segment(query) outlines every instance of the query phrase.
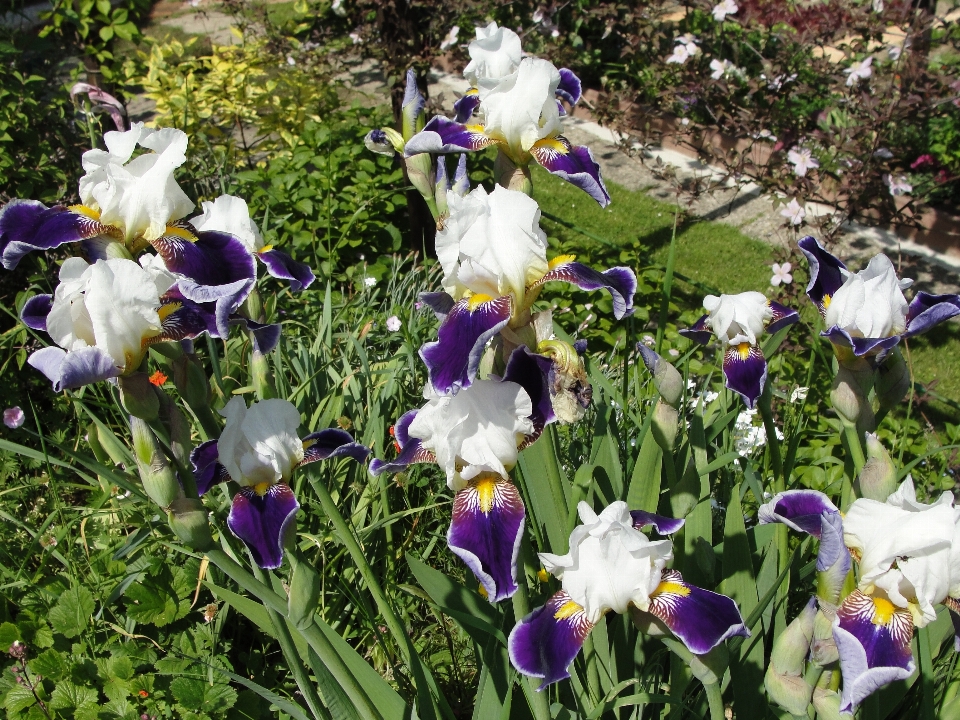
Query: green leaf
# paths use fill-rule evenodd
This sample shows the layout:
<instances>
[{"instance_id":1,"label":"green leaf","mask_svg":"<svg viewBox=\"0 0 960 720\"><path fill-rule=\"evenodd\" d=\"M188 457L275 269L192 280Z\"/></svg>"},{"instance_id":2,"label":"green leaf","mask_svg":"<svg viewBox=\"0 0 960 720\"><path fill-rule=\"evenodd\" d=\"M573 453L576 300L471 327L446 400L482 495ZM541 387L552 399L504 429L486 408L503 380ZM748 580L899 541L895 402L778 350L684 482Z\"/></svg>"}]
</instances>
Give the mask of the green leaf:
<instances>
[{"instance_id":1,"label":"green leaf","mask_svg":"<svg viewBox=\"0 0 960 720\"><path fill-rule=\"evenodd\" d=\"M0 648L5 649L9 648L14 642L22 639L18 627L11 622L5 622L0 625Z\"/></svg>"},{"instance_id":2,"label":"green leaf","mask_svg":"<svg viewBox=\"0 0 960 720\"><path fill-rule=\"evenodd\" d=\"M7 691L4 701L4 707L12 713L20 712L30 707L35 704L36 699L32 691L25 686L15 685Z\"/></svg>"},{"instance_id":3,"label":"green leaf","mask_svg":"<svg viewBox=\"0 0 960 720\"><path fill-rule=\"evenodd\" d=\"M566 520L568 515L566 481L562 473L555 449L555 436L554 427L550 424L537 441L520 453L519 460L523 484L530 502L529 512L531 521L546 531L549 548L543 549L565 554L568 545L569 535L566 530Z\"/></svg>"},{"instance_id":4,"label":"green leaf","mask_svg":"<svg viewBox=\"0 0 960 720\"><path fill-rule=\"evenodd\" d=\"M63 592L49 614L50 621L60 634L68 638L73 638L80 634L87 626L95 608L93 597L89 590L81 585L73 585Z\"/></svg>"},{"instance_id":5,"label":"green leaf","mask_svg":"<svg viewBox=\"0 0 960 720\"><path fill-rule=\"evenodd\" d=\"M55 681L59 681L69 675L70 667L62 653L54 649L47 649L40 654L35 658L29 661L29 667L32 672Z\"/></svg>"},{"instance_id":6,"label":"green leaf","mask_svg":"<svg viewBox=\"0 0 960 720\"><path fill-rule=\"evenodd\" d=\"M151 624L161 627L173 622L178 616L178 602L169 589L163 585L152 582L136 583L128 588L125 595L127 602L126 608L128 616L140 623Z\"/></svg>"},{"instance_id":7,"label":"green leaf","mask_svg":"<svg viewBox=\"0 0 960 720\"><path fill-rule=\"evenodd\" d=\"M661 488L662 464L662 449L649 430L653 415L651 410L645 419L640 431L641 438L639 454L631 476L626 498L629 508L651 512L657 512Z\"/></svg>"},{"instance_id":8,"label":"green leaf","mask_svg":"<svg viewBox=\"0 0 960 720\"><path fill-rule=\"evenodd\" d=\"M91 706L96 707L98 703L98 696L97 691L65 680L57 683L51 696L50 706L55 709L71 709L76 710Z\"/></svg>"},{"instance_id":9,"label":"green leaf","mask_svg":"<svg viewBox=\"0 0 960 720\"><path fill-rule=\"evenodd\" d=\"M236 703L237 697L236 691L228 685L223 683L216 683L212 685L204 681L183 677L178 677L171 682L170 689L179 704L188 710L215 713L223 712L231 708Z\"/></svg>"}]
</instances>

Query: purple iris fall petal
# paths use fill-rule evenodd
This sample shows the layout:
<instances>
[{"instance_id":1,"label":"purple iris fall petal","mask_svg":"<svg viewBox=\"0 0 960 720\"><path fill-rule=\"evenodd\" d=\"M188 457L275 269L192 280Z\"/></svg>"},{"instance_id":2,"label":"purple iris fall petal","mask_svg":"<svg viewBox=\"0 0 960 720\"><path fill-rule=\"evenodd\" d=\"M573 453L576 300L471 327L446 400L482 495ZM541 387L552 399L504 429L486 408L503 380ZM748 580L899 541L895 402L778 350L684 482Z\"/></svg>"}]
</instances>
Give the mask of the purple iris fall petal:
<instances>
[{"instance_id":1,"label":"purple iris fall petal","mask_svg":"<svg viewBox=\"0 0 960 720\"><path fill-rule=\"evenodd\" d=\"M820 307L821 314L825 312L826 304L835 292L844 284L844 276L841 271L846 269L845 265L830 253L813 236L806 236L799 241L799 247L808 260L810 271L810 278L806 290L807 296Z\"/></svg>"},{"instance_id":2,"label":"purple iris fall petal","mask_svg":"<svg viewBox=\"0 0 960 720\"><path fill-rule=\"evenodd\" d=\"M566 68L559 68L560 82L556 91L556 95L565 100L573 106L578 103L582 95L582 87L580 79L570 70Z\"/></svg>"},{"instance_id":3,"label":"purple iris fall petal","mask_svg":"<svg viewBox=\"0 0 960 720\"><path fill-rule=\"evenodd\" d=\"M215 231L194 232L191 226L185 223L168 227L167 232L152 243L168 270L185 276L198 285L209 286L222 286L256 278L256 268L253 256L241 240L227 233Z\"/></svg>"},{"instance_id":4,"label":"purple iris fall petal","mask_svg":"<svg viewBox=\"0 0 960 720\"><path fill-rule=\"evenodd\" d=\"M384 472L395 473L404 471L410 464L423 463L434 463L436 459L433 453L423 448L420 440L409 436L409 427L419 410L414 409L409 411L399 418L393 428L394 441L399 451L398 456L392 461L387 462L376 458L371 461L369 470L372 475L377 476Z\"/></svg>"},{"instance_id":5,"label":"purple iris fall petal","mask_svg":"<svg viewBox=\"0 0 960 720\"><path fill-rule=\"evenodd\" d=\"M318 461L343 457L349 457L359 462L363 462L370 452L369 448L355 441L349 433L341 429L331 428L312 433L303 438L304 457L300 464L302 465Z\"/></svg>"},{"instance_id":6,"label":"purple iris fall petal","mask_svg":"<svg viewBox=\"0 0 960 720\"><path fill-rule=\"evenodd\" d=\"M508 651L512 663L522 674L543 679L537 690L542 690L550 684L569 677L568 669L580 650L587 636L594 626L587 618L582 606L573 601L565 591L561 590L552 596L545 605L536 609L520 621L513 629L508 640Z\"/></svg>"},{"instance_id":7,"label":"purple iris fall petal","mask_svg":"<svg viewBox=\"0 0 960 720\"><path fill-rule=\"evenodd\" d=\"M417 154L426 152L442 154L475 151L488 146L495 142L484 135L481 129L456 122L440 116L435 116L426 124L424 128L407 142L404 149L404 155L408 157Z\"/></svg>"},{"instance_id":8,"label":"purple iris fall petal","mask_svg":"<svg viewBox=\"0 0 960 720\"><path fill-rule=\"evenodd\" d=\"M851 348L857 357L869 356L874 357L877 363L881 362L892 348L898 344L902 336L897 335L881 338L871 338L853 337L845 330L837 326L833 326L829 330L821 332L821 336L828 338L833 345Z\"/></svg>"},{"instance_id":9,"label":"purple iris fall petal","mask_svg":"<svg viewBox=\"0 0 960 720\"><path fill-rule=\"evenodd\" d=\"M556 420L549 389L549 376L554 364L549 358L530 352L525 345L515 349L509 358L503 379L521 385L530 397L533 405L533 412L530 418L535 430L527 438L524 444L528 445L539 437L546 425Z\"/></svg>"},{"instance_id":10,"label":"purple iris fall petal","mask_svg":"<svg viewBox=\"0 0 960 720\"><path fill-rule=\"evenodd\" d=\"M833 635L838 649L843 683L840 713L850 713L867 697L888 683L909 677L915 670L910 644L913 632L913 622L909 612L896 607L883 598L872 598L855 589L843 602L837 612L833 627Z\"/></svg>"},{"instance_id":11,"label":"purple iris fall petal","mask_svg":"<svg viewBox=\"0 0 960 720\"><path fill-rule=\"evenodd\" d=\"M316 277L311 268L304 263L298 262L285 252L278 250L269 250L264 252L258 252L257 256L266 267L269 274L275 278L289 281L291 291L297 292L310 286Z\"/></svg>"},{"instance_id":12,"label":"purple iris fall petal","mask_svg":"<svg viewBox=\"0 0 960 720\"><path fill-rule=\"evenodd\" d=\"M702 345L708 344L712 337L712 332L707 322L710 316L704 313L697 321L694 325L689 328L680 330L679 334Z\"/></svg>"},{"instance_id":13,"label":"purple iris fall petal","mask_svg":"<svg viewBox=\"0 0 960 720\"><path fill-rule=\"evenodd\" d=\"M636 276L631 269L624 267L615 267L602 272L597 271L579 262L564 262L552 268L531 286L536 287L551 281L562 281L567 282L587 291L605 289L612 295L614 315L618 320L633 313L633 299L637 286Z\"/></svg>"},{"instance_id":14,"label":"purple iris fall petal","mask_svg":"<svg viewBox=\"0 0 960 720\"><path fill-rule=\"evenodd\" d=\"M795 323L799 320L799 313L795 310L771 300L768 304L773 313L773 316L766 327L766 331L771 334L775 333L783 328Z\"/></svg>"},{"instance_id":15,"label":"purple iris fall petal","mask_svg":"<svg viewBox=\"0 0 960 720\"><path fill-rule=\"evenodd\" d=\"M767 375L767 365L760 348L747 343L743 343L736 347L730 347L725 351L723 361L723 372L725 380L725 386L740 395L749 409L753 409L764 388Z\"/></svg>"},{"instance_id":16,"label":"purple iris fall petal","mask_svg":"<svg viewBox=\"0 0 960 720\"><path fill-rule=\"evenodd\" d=\"M49 347L36 351L28 358L27 362L51 380L55 392L79 387L119 376L120 372L111 356L101 349L94 346L67 352L58 347Z\"/></svg>"},{"instance_id":17,"label":"purple iris fall petal","mask_svg":"<svg viewBox=\"0 0 960 720\"><path fill-rule=\"evenodd\" d=\"M666 569L662 574L660 583L650 599L649 612L660 620L696 655L707 653L726 639L735 636L750 637L736 604L731 598L686 583L679 572Z\"/></svg>"},{"instance_id":18,"label":"purple iris fall petal","mask_svg":"<svg viewBox=\"0 0 960 720\"><path fill-rule=\"evenodd\" d=\"M28 327L34 330L41 331L46 331L46 323L48 314L52 308L53 300L53 296L48 294L39 294L28 299L22 308L20 316L23 323Z\"/></svg>"},{"instance_id":19,"label":"purple iris fall petal","mask_svg":"<svg viewBox=\"0 0 960 720\"><path fill-rule=\"evenodd\" d=\"M457 123L465 124L472 116L474 112L480 103L479 95L474 91L469 91L454 103L455 119Z\"/></svg>"},{"instance_id":20,"label":"purple iris fall petal","mask_svg":"<svg viewBox=\"0 0 960 720\"><path fill-rule=\"evenodd\" d=\"M170 340L175 341L197 337L208 331L209 315L198 304L187 301L170 299L165 297L161 299L160 315L161 319L161 335L148 340L154 342Z\"/></svg>"},{"instance_id":21,"label":"purple iris fall petal","mask_svg":"<svg viewBox=\"0 0 960 720\"><path fill-rule=\"evenodd\" d=\"M117 230L86 215L63 206L48 207L38 201L17 199L10 202L0 210L0 265L9 270L14 269L22 257L35 250L47 250L103 234L119 235Z\"/></svg>"},{"instance_id":22,"label":"purple iris fall petal","mask_svg":"<svg viewBox=\"0 0 960 720\"><path fill-rule=\"evenodd\" d=\"M439 394L450 394L470 385L478 372L481 357L487 342L508 323L511 315L511 299L507 296L474 304L472 297L456 303L439 327L437 341L425 344L420 351L420 355L427 367L430 383Z\"/></svg>"},{"instance_id":23,"label":"purple iris fall petal","mask_svg":"<svg viewBox=\"0 0 960 720\"><path fill-rule=\"evenodd\" d=\"M661 535L669 535L678 531L684 524L686 520L667 517L640 510L635 510L630 513L633 520L634 527L640 530L649 526L653 526L656 532Z\"/></svg>"},{"instance_id":24,"label":"purple iris fall petal","mask_svg":"<svg viewBox=\"0 0 960 720\"><path fill-rule=\"evenodd\" d=\"M419 294L419 300L433 311L437 318L442 322L451 311L455 303L454 299L447 293L442 290L437 292L423 292Z\"/></svg>"},{"instance_id":25,"label":"purple iris fall petal","mask_svg":"<svg viewBox=\"0 0 960 720\"><path fill-rule=\"evenodd\" d=\"M948 319L960 314L960 296L951 294L933 295L921 291L916 294L908 309L905 337L911 337L926 332L934 326Z\"/></svg>"},{"instance_id":26,"label":"purple iris fall petal","mask_svg":"<svg viewBox=\"0 0 960 720\"><path fill-rule=\"evenodd\" d=\"M451 189L460 196L464 196L469 193L471 189L469 177L467 171L466 154L460 154L458 157L457 166L454 175Z\"/></svg>"},{"instance_id":27,"label":"purple iris fall petal","mask_svg":"<svg viewBox=\"0 0 960 720\"><path fill-rule=\"evenodd\" d=\"M280 338L282 329L280 324L266 324L256 322L235 314L230 316L228 322L231 326L235 325L251 332L254 349L261 354L266 354L272 351L278 343Z\"/></svg>"},{"instance_id":28,"label":"purple iris fall petal","mask_svg":"<svg viewBox=\"0 0 960 720\"><path fill-rule=\"evenodd\" d=\"M249 294L255 283L255 279L241 280L225 285L201 285L185 277L177 282L180 291L185 297L193 302L203 305L211 305L214 309L213 314L216 336L226 339L229 333L229 326L234 312Z\"/></svg>"},{"instance_id":29,"label":"purple iris fall petal","mask_svg":"<svg viewBox=\"0 0 960 720\"><path fill-rule=\"evenodd\" d=\"M191 451L190 459L196 483L198 494L202 496L212 487L217 484L228 481L230 477L224 466L219 463L218 440L210 440L200 444Z\"/></svg>"},{"instance_id":30,"label":"purple iris fall petal","mask_svg":"<svg viewBox=\"0 0 960 720\"><path fill-rule=\"evenodd\" d=\"M574 146L564 137L559 136L538 141L529 152L539 164L551 173L558 176L585 191L602 207L606 207L611 201L603 181L600 168L589 148L585 146Z\"/></svg>"},{"instance_id":31,"label":"purple iris fall petal","mask_svg":"<svg viewBox=\"0 0 960 720\"><path fill-rule=\"evenodd\" d=\"M251 487L243 487L235 495L227 521L228 527L237 537L241 539L253 555L258 566L264 569L276 569L282 564L283 548L286 534L294 522L299 505L290 487L283 483L277 483L270 486L261 494Z\"/></svg>"},{"instance_id":32,"label":"purple iris fall petal","mask_svg":"<svg viewBox=\"0 0 960 720\"><path fill-rule=\"evenodd\" d=\"M450 527L447 536L448 544L452 552L461 558L474 574L485 590L490 601L495 603L512 596L516 591L516 564L524 526L525 508L516 487L506 479L487 475L473 480L455 496Z\"/></svg>"},{"instance_id":33,"label":"purple iris fall petal","mask_svg":"<svg viewBox=\"0 0 960 720\"><path fill-rule=\"evenodd\" d=\"M818 491L801 489L780 492L759 508L758 517L760 525L780 521L795 531L807 533L819 538L821 536L822 524L821 518L824 513L838 514L839 510L826 495Z\"/></svg>"}]
</instances>

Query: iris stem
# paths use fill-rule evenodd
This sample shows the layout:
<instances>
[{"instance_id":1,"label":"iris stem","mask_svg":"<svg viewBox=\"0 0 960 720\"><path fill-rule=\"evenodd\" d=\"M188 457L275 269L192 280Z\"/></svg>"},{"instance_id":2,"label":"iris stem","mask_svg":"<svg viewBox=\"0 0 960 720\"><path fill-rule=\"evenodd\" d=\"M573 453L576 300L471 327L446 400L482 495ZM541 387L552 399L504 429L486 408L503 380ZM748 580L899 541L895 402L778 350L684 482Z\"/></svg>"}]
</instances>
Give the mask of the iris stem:
<instances>
[{"instance_id":1,"label":"iris stem","mask_svg":"<svg viewBox=\"0 0 960 720\"><path fill-rule=\"evenodd\" d=\"M662 343L666 327L673 282L677 240L677 228L680 209L679 204L676 209L672 232L661 295L661 303L659 311L656 341L656 350L657 354L662 354Z\"/></svg>"},{"instance_id":2,"label":"iris stem","mask_svg":"<svg viewBox=\"0 0 960 720\"><path fill-rule=\"evenodd\" d=\"M934 705L934 674L933 661L928 627L918 628L918 652L920 663L920 668L922 695L920 716L922 720L935 720L936 715Z\"/></svg>"},{"instance_id":3,"label":"iris stem","mask_svg":"<svg viewBox=\"0 0 960 720\"><path fill-rule=\"evenodd\" d=\"M780 443L777 433L772 412L772 399L771 382L767 379L758 403L766 434L767 444L770 450L770 455L774 473L773 493L783 492L786 480L783 476L783 470Z\"/></svg>"},{"instance_id":4,"label":"iris stem","mask_svg":"<svg viewBox=\"0 0 960 720\"><path fill-rule=\"evenodd\" d=\"M331 715L323 704L314 685L309 678L302 659L297 650L285 619L270 607L265 607L288 667L314 718L318 720L331 720ZM254 566L254 574L261 583L267 585L266 573Z\"/></svg>"},{"instance_id":5,"label":"iris stem","mask_svg":"<svg viewBox=\"0 0 960 720\"><path fill-rule=\"evenodd\" d=\"M855 424L843 423L843 432L849 454L849 458L853 465L852 473L844 475L841 492L841 511L845 512L855 499L853 484L855 480L860 474L865 464L865 456L860 434Z\"/></svg>"},{"instance_id":6,"label":"iris stem","mask_svg":"<svg viewBox=\"0 0 960 720\"><path fill-rule=\"evenodd\" d=\"M371 720L382 720L382 716L377 710L362 687L322 631L316 625L312 625L301 633L350 699L363 718ZM261 601L266 608L285 618L288 611L285 599L261 582L235 561L222 548L213 548L206 552L206 557L243 589Z\"/></svg>"},{"instance_id":7,"label":"iris stem","mask_svg":"<svg viewBox=\"0 0 960 720\"><path fill-rule=\"evenodd\" d=\"M703 684L708 702L710 715L711 720L725 720L724 709L721 688L718 682Z\"/></svg>"}]
</instances>

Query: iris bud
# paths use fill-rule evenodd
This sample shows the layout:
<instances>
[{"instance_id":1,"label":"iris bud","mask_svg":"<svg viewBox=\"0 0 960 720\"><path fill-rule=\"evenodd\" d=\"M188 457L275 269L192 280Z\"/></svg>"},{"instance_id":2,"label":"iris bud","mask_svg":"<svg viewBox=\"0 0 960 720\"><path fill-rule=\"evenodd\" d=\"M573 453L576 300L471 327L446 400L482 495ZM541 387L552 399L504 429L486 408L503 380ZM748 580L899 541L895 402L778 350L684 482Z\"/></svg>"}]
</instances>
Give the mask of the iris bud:
<instances>
[{"instance_id":1,"label":"iris bud","mask_svg":"<svg viewBox=\"0 0 960 720\"><path fill-rule=\"evenodd\" d=\"M130 417L130 424L134 453L144 489L148 496L159 506L165 509L170 507L174 501L184 498L184 493L177 477L163 453L158 440L147 423L137 417Z\"/></svg>"},{"instance_id":2,"label":"iris bud","mask_svg":"<svg viewBox=\"0 0 960 720\"><path fill-rule=\"evenodd\" d=\"M803 679L804 665L813 636L817 607L817 600L812 598L801 612L774 642L769 665L763 682L770 698L793 715L805 715L814 689Z\"/></svg>"},{"instance_id":3,"label":"iris bud","mask_svg":"<svg viewBox=\"0 0 960 720\"><path fill-rule=\"evenodd\" d=\"M183 543L195 550L203 552L212 548L214 544L209 525L207 510L199 499L178 498L171 504L168 514L168 521L172 530Z\"/></svg>"},{"instance_id":4,"label":"iris bud","mask_svg":"<svg viewBox=\"0 0 960 720\"><path fill-rule=\"evenodd\" d=\"M857 425L862 415L872 415L872 409L867 398L872 382L872 370L869 378L862 370L852 370L841 364L834 379L830 397L831 403L843 422L848 425Z\"/></svg>"},{"instance_id":5,"label":"iris bud","mask_svg":"<svg viewBox=\"0 0 960 720\"><path fill-rule=\"evenodd\" d=\"M665 453L672 453L679 426L679 414L677 409L660 399L654 408L652 421L650 429L658 443Z\"/></svg>"},{"instance_id":6,"label":"iris bud","mask_svg":"<svg viewBox=\"0 0 960 720\"><path fill-rule=\"evenodd\" d=\"M675 408L679 408L683 391L683 378L673 365L665 361L655 352L641 343L637 343L637 348L647 369L653 376L653 382L663 401Z\"/></svg>"},{"instance_id":7,"label":"iris bud","mask_svg":"<svg viewBox=\"0 0 960 720\"><path fill-rule=\"evenodd\" d=\"M877 369L877 378L875 388L881 412L887 411L898 405L910 388L910 375L909 370L898 347L894 347L885 360Z\"/></svg>"},{"instance_id":8,"label":"iris bud","mask_svg":"<svg viewBox=\"0 0 960 720\"><path fill-rule=\"evenodd\" d=\"M314 613L319 601L321 590L321 579L313 567L307 562L301 559L292 560L293 568L288 597L288 619L294 623L299 629L305 629L313 623Z\"/></svg>"},{"instance_id":9,"label":"iris bud","mask_svg":"<svg viewBox=\"0 0 960 720\"><path fill-rule=\"evenodd\" d=\"M841 698L839 694L834 690L818 687L814 691L812 699L813 705L816 711L818 720L841 720L841 715L839 710ZM948 717L943 714L943 718Z\"/></svg>"},{"instance_id":10,"label":"iris bud","mask_svg":"<svg viewBox=\"0 0 960 720\"><path fill-rule=\"evenodd\" d=\"M889 455L875 434L866 433L866 450L867 460L856 482L856 491L858 496L880 502L884 502L897 488L897 474L896 469Z\"/></svg>"},{"instance_id":11,"label":"iris bud","mask_svg":"<svg viewBox=\"0 0 960 720\"><path fill-rule=\"evenodd\" d=\"M833 637L833 620L835 616L835 611L828 616L821 608L817 613L814 625L814 634L810 649L810 659L815 663L821 666L826 666L839 660L839 653Z\"/></svg>"},{"instance_id":12,"label":"iris bud","mask_svg":"<svg viewBox=\"0 0 960 720\"><path fill-rule=\"evenodd\" d=\"M402 153L405 145L404 138L394 129L387 127L372 130L365 136L364 143L367 149L371 151L385 156L392 157L397 153Z\"/></svg>"},{"instance_id":13,"label":"iris bud","mask_svg":"<svg viewBox=\"0 0 960 720\"><path fill-rule=\"evenodd\" d=\"M121 402L125 410L134 417L149 421L157 418L160 405L158 396L146 373L140 372L135 372L129 375L121 376L118 380Z\"/></svg>"},{"instance_id":14,"label":"iris bud","mask_svg":"<svg viewBox=\"0 0 960 720\"><path fill-rule=\"evenodd\" d=\"M434 194L436 184L431 155L427 153L421 153L405 158L408 179L417 191L422 195L435 219L438 217Z\"/></svg>"}]
</instances>

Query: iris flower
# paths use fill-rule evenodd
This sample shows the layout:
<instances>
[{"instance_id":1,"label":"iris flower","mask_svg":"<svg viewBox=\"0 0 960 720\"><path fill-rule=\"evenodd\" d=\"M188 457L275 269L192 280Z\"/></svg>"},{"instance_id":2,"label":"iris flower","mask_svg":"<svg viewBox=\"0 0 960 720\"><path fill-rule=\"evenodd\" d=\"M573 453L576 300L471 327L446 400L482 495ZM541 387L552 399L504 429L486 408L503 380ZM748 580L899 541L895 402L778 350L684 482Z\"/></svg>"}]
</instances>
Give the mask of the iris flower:
<instances>
[{"instance_id":1,"label":"iris flower","mask_svg":"<svg viewBox=\"0 0 960 720\"><path fill-rule=\"evenodd\" d=\"M295 468L312 462L348 456L362 463L370 451L354 441L350 434L340 429L327 429L309 434L301 440L296 433L300 423L300 414L292 403L279 399L270 399L255 403L248 408L242 398L234 396L220 412L227 420L219 439L204 442L192 451L191 459L199 493L204 495L214 484L232 480L240 486L233 500L227 523L231 532L243 541L259 567L273 570L282 564L284 543L295 528L294 523L299 504L289 484Z\"/></svg>"},{"instance_id":2,"label":"iris flower","mask_svg":"<svg viewBox=\"0 0 960 720\"><path fill-rule=\"evenodd\" d=\"M697 655L706 653L731 636L750 636L735 602L728 597L698 588L685 582L679 572L665 568L674 556L670 539L652 540L640 530L653 524L659 534L673 534L684 522L639 511L630 512L625 502L616 501L597 515L585 501L577 505L581 523L570 535L568 554L561 556L540 552L539 557L545 569L560 579L562 589L518 623L510 634L508 645L511 662L522 674L543 679L539 690L569 676L568 668L579 652L587 636L608 611L637 614L641 620L661 623Z\"/></svg>"},{"instance_id":3,"label":"iris flower","mask_svg":"<svg viewBox=\"0 0 960 720\"><path fill-rule=\"evenodd\" d=\"M489 194L480 186L462 198L453 191L447 194L449 214L436 238L437 255L444 272L442 293L430 293L420 296L442 318L437 341L425 344L419 353L427 365L430 382L439 394L447 394L468 386L477 377L481 356L487 342L505 327L518 328L530 323L530 308L548 281L566 281L586 290L607 289L613 297L614 316L619 319L631 313L636 281L634 273L626 267L617 267L601 273L575 261L575 256L566 255L547 261L547 237L539 225L540 210L536 202L523 193L498 186Z\"/></svg>"},{"instance_id":4,"label":"iris flower","mask_svg":"<svg viewBox=\"0 0 960 720\"><path fill-rule=\"evenodd\" d=\"M945 493L933 504L918 503L913 481L909 477L883 502L862 498L855 500L844 517L824 494L807 489L782 492L760 508L760 523L781 522L796 530L817 536L821 541L816 568L828 591L820 590L822 609L835 610L833 634L839 653L843 685L840 712L852 713L858 704L882 686L910 676L916 669L910 646L914 627L923 627L936 619L935 605L943 603L951 610L957 628L960 604L960 509L955 508L952 493ZM856 588L844 598L840 596L851 566L851 555L858 565Z\"/></svg>"},{"instance_id":5,"label":"iris flower","mask_svg":"<svg viewBox=\"0 0 960 720\"><path fill-rule=\"evenodd\" d=\"M175 277L158 262L156 256L143 256L140 264L124 258L102 259L91 265L81 258L73 257L64 261L59 274L60 282L53 295L35 295L24 306L21 316L27 327L47 332L58 347L51 346L34 352L27 361L51 380L56 392L132 373L138 369L150 344L164 340L177 340L195 337L207 330L204 315L196 305L182 299L176 292Z\"/></svg>"},{"instance_id":6,"label":"iris flower","mask_svg":"<svg viewBox=\"0 0 960 720\"><path fill-rule=\"evenodd\" d=\"M739 394L751 410L763 391L767 375L767 364L757 340L765 331L771 334L799 320L798 312L768 299L760 292L745 292L736 295L706 296L703 305L708 313L700 318L691 329L679 331L685 336L702 344L710 342L711 330L724 347L723 370L726 387Z\"/></svg>"},{"instance_id":7,"label":"iris flower","mask_svg":"<svg viewBox=\"0 0 960 720\"><path fill-rule=\"evenodd\" d=\"M455 493L451 523L447 536L449 548L463 560L474 573L492 603L510 597L516 590L516 561L525 518L525 509L519 492L509 479L509 472L517 462L519 450L536 440L546 425L554 419L542 364L550 362L519 347L510 357L503 379L478 380L455 395L439 395L428 385L424 392L426 405L403 415L392 430L399 454L394 461L372 460L370 473L401 472L413 463L436 463L444 470L448 487Z\"/></svg>"},{"instance_id":8,"label":"iris flower","mask_svg":"<svg viewBox=\"0 0 960 720\"><path fill-rule=\"evenodd\" d=\"M866 357L879 363L901 340L926 332L934 326L960 313L960 296L951 294L937 295L919 292L909 304L902 291L911 286L912 280L898 278L892 262L883 254L874 255L865 269L857 273L850 272L842 262L830 253L811 235L800 240L799 245L810 265L810 280L806 289L807 294L817 305L828 329L821 333L830 340L839 360Z\"/></svg>"}]
</instances>

